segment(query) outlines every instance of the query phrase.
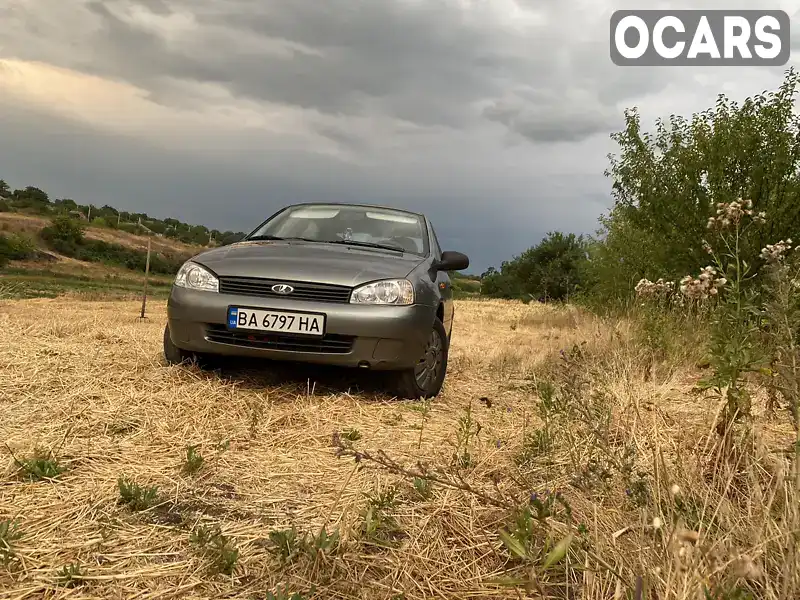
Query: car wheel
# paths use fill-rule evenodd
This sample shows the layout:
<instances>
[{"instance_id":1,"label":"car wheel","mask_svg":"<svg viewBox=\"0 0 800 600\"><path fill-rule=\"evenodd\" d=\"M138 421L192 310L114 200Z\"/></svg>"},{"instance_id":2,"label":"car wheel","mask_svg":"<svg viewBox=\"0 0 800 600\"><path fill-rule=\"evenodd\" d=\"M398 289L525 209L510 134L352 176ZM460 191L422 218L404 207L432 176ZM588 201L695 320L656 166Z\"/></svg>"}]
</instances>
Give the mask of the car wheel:
<instances>
[{"instance_id":1,"label":"car wheel","mask_svg":"<svg viewBox=\"0 0 800 600\"><path fill-rule=\"evenodd\" d=\"M405 399L433 398L440 393L446 376L449 346L447 334L441 321L437 318L432 329L421 358L414 367L393 374L394 386L398 394Z\"/></svg>"},{"instance_id":2,"label":"car wheel","mask_svg":"<svg viewBox=\"0 0 800 600\"><path fill-rule=\"evenodd\" d=\"M169 365L177 365L187 363L191 361L194 358L193 353L186 351L176 346L171 339L169 328L168 324L164 328L163 343L163 350L165 359Z\"/></svg>"}]
</instances>

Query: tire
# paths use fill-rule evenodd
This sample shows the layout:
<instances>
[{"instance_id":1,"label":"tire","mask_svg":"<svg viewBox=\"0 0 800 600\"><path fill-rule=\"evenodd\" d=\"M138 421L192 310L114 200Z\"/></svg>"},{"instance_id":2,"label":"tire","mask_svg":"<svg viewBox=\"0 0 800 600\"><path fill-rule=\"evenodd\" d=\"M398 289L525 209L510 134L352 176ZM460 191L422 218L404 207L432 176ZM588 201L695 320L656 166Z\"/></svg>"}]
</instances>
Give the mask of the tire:
<instances>
[{"instance_id":1,"label":"tire","mask_svg":"<svg viewBox=\"0 0 800 600\"><path fill-rule=\"evenodd\" d=\"M168 323L165 327L163 337L163 348L164 356L168 365L177 365L189 363L194 358L193 353L181 349L175 345L171 338L170 333L169 326Z\"/></svg>"},{"instance_id":2,"label":"tire","mask_svg":"<svg viewBox=\"0 0 800 600\"><path fill-rule=\"evenodd\" d=\"M427 344L419 363L415 367L390 373L390 385L400 398L416 400L432 398L438 396L442 388L446 376L447 368L449 345L448 335L441 321L436 318ZM428 368L421 372L418 379L418 369L427 358L428 360ZM434 367L433 377L425 378L421 376L425 371L430 371L430 367Z\"/></svg>"}]
</instances>

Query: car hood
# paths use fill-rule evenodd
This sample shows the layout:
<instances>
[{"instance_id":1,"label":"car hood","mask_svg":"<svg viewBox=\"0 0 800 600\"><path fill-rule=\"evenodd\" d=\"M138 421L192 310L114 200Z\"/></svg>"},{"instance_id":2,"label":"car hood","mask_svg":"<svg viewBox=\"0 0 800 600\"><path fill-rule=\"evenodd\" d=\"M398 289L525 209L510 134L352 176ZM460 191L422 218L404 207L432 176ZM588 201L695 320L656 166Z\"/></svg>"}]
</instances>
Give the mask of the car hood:
<instances>
[{"instance_id":1,"label":"car hood","mask_svg":"<svg viewBox=\"0 0 800 600\"><path fill-rule=\"evenodd\" d=\"M204 252L190 259L205 266L221 277L230 276L278 279L290 281L306 281L337 285L353 286L383 278L404 278L424 259L416 255L395 253L351 246L295 241L251 241L236 243Z\"/></svg>"}]
</instances>

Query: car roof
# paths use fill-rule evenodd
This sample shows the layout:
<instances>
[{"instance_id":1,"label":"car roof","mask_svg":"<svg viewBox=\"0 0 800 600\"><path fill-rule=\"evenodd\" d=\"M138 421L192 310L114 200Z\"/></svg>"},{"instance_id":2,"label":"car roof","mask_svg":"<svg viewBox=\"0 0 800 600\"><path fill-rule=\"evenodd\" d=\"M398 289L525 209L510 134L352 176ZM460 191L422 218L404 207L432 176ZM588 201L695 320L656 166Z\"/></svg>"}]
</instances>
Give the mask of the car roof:
<instances>
[{"instance_id":1,"label":"car roof","mask_svg":"<svg viewBox=\"0 0 800 600\"><path fill-rule=\"evenodd\" d=\"M424 220L426 218L424 214L418 212L391 206L381 205L376 204L356 203L332 202L308 202L306 203L297 203L285 206L283 209L304 206L335 206L356 207L382 209L405 213L419 217Z\"/></svg>"}]
</instances>

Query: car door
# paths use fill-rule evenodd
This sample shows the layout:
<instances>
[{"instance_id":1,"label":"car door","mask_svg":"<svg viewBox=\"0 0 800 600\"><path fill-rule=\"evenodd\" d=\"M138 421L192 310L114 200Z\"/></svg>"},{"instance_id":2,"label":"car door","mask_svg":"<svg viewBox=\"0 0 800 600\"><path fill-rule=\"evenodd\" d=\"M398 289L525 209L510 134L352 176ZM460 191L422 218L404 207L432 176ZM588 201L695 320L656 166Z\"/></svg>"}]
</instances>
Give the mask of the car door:
<instances>
[{"instance_id":1,"label":"car door","mask_svg":"<svg viewBox=\"0 0 800 600\"><path fill-rule=\"evenodd\" d=\"M444 320L443 324L449 336L452 326L454 311L452 284L449 274L444 271L438 271L436 283L441 297L444 304ZM435 258L437 261L441 259L442 251L432 224L428 221L431 233L432 250Z\"/></svg>"}]
</instances>

